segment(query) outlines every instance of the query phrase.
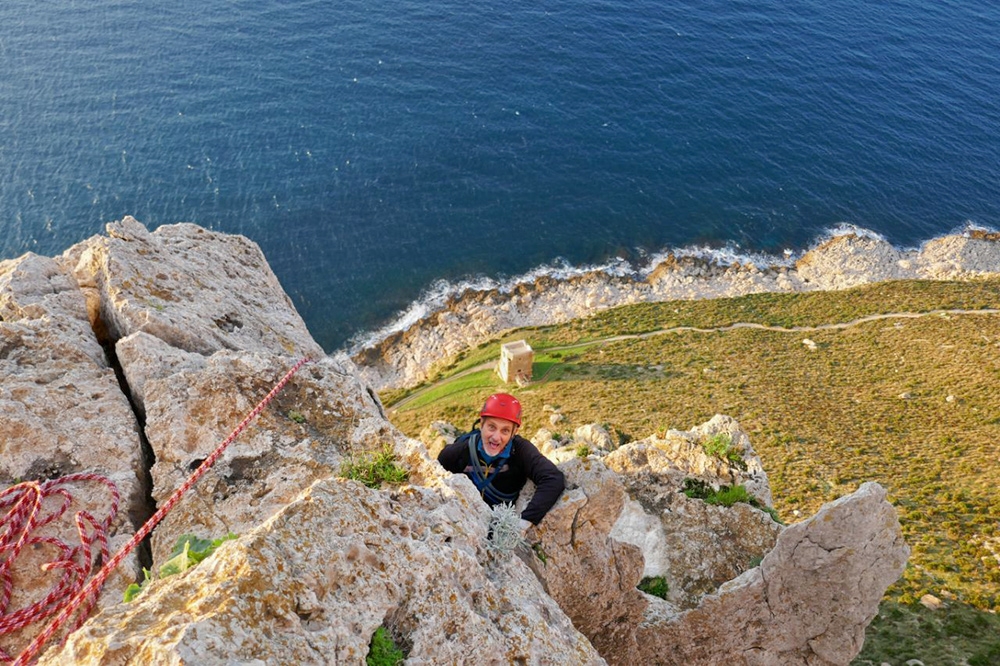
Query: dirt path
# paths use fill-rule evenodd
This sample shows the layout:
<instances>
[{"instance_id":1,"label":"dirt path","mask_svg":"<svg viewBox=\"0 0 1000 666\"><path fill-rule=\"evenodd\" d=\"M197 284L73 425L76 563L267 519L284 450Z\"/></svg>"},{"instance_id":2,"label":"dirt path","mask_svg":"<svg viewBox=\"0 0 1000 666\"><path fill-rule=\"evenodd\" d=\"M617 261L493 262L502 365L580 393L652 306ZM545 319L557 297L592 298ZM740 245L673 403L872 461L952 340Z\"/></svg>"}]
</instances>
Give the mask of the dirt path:
<instances>
[{"instance_id":1,"label":"dirt path","mask_svg":"<svg viewBox=\"0 0 1000 666\"><path fill-rule=\"evenodd\" d=\"M801 333L829 330L841 330L873 321L893 319L913 319L934 316L1000 314L1000 309L967 310L963 309L932 310L922 313L889 313L865 316L847 322L805 326L784 327L745 322L739 322L722 327L704 328L689 326L679 326L655 330L639 334L625 334L569 345L545 348L546 353L557 351L608 344L619 341L634 339L646 339L661 335L682 332L715 333L747 328L778 332ZM424 387L391 406L389 410L397 410L437 386L491 367L495 365L495 361L489 361L469 368ZM543 382L547 373L533 383Z\"/></svg>"}]
</instances>

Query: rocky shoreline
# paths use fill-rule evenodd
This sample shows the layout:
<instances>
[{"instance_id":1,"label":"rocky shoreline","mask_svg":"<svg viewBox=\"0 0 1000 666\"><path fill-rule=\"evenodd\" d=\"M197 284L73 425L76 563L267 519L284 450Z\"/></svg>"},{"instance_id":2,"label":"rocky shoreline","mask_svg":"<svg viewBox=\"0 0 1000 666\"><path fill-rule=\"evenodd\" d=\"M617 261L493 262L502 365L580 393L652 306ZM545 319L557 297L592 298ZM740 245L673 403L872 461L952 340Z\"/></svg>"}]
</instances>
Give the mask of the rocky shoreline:
<instances>
[{"instance_id":1,"label":"rocky shoreline","mask_svg":"<svg viewBox=\"0 0 1000 666\"><path fill-rule=\"evenodd\" d=\"M613 275L599 269L564 280L545 276L509 289L468 290L449 299L443 307L402 330L370 342L352 355L367 380L378 389L410 387L424 380L443 362L458 353L514 328L562 323L617 306L636 303L730 297L763 292L797 292L844 289L873 282L908 279L960 280L1000 273L1000 235L989 232L974 230L932 239L916 250L902 250L881 239L853 233L837 236L808 251L791 266L777 265L762 268L752 263L725 264L701 258L670 255L643 276Z\"/></svg>"}]
</instances>

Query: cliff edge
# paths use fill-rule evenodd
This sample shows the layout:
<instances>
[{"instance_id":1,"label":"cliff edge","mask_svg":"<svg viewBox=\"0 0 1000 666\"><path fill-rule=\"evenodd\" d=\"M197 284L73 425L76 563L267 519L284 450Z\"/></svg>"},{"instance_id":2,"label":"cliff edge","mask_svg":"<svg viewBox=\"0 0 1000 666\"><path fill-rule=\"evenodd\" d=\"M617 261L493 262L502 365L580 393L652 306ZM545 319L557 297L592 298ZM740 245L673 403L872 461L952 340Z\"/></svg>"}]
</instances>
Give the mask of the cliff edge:
<instances>
[{"instance_id":1,"label":"cliff edge","mask_svg":"<svg viewBox=\"0 0 1000 666\"><path fill-rule=\"evenodd\" d=\"M53 259L31 255L0 263L0 482L5 487L27 480L55 480L80 471L100 475L120 487L123 507L107 528L113 545L123 542L205 458L298 358L311 359L155 530L146 551L103 588L96 613L63 644L52 646L39 663L363 663L375 630L384 626L405 649L408 663L646 663L843 664L856 655L883 591L900 573L908 555L893 509L878 486L870 483L797 525L785 527L751 506L713 507L679 492L682 480L692 476L709 485L744 483L765 506L771 501L766 477L739 425L722 417L698 429L642 441L585 460L558 456L571 484L551 514L530 535L534 547L499 555L487 539L491 514L468 479L443 472L422 443L404 436L388 422L374 388L348 358L326 356L314 342L254 242L183 223L150 231L130 217ZM155 569L165 561L179 534L239 535L194 569L153 583L132 603L120 602L124 584L138 578L139 565ZM386 451L409 473L407 482L372 488L337 475L343 463ZM6 617L44 596L55 575L37 569L44 544L10 571L15 592ZM742 445L743 466L706 458L697 438L722 429ZM83 480L72 487L72 501L96 513L108 506L107 490ZM672 583L673 596L653 597L638 590L647 562ZM1 647L14 656L42 627L36 624L0 634ZM78 531L68 517L45 525L45 537L72 542ZM735 529L761 554L757 563L726 547ZM91 552L78 566L89 569L100 559ZM660 534L675 538L667 557ZM723 554L699 558L707 548Z\"/></svg>"}]
</instances>

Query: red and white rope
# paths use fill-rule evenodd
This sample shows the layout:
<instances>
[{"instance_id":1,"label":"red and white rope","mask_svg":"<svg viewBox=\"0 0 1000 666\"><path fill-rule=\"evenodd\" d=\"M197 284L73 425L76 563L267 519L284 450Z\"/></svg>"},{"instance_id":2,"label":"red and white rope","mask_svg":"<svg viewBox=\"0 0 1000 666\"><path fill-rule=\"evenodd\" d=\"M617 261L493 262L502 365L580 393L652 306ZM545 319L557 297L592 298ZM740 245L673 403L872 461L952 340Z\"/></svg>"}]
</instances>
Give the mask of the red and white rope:
<instances>
[{"instance_id":1,"label":"red and white rope","mask_svg":"<svg viewBox=\"0 0 1000 666\"><path fill-rule=\"evenodd\" d=\"M101 569L81 590L79 586L67 593L73 595L64 605L58 606L47 612L45 617L58 610L59 614L50 623L21 653L14 662L15 666L22 666L29 663L38 653L44 645L66 622L79 607L85 608L74 630L83 622L96 600L99 589L117 566L153 529L180 500L183 495L209 470L225 450L266 407L309 359L303 358L295 364L271 390L202 463L190 476L146 522L124 546L108 560L106 537L98 537L102 544L102 558L105 563ZM33 505L41 502L32 497L29 502ZM97 524L89 515L84 520ZM31 622L37 621L42 617L32 617ZM19 552L23 544L15 547ZM40 524L44 524L55 518L51 518ZM7 538L5 532L0 538ZM115 505L117 508L117 490Z\"/></svg>"},{"instance_id":2,"label":"red and white rope","mask_svg":"<svg viewBox=\"0 0 1000 666\"><path fill-rule=\"evenodd\" d=\"M81 589L93 565L92 550L95 541L99 544L102 559L106 561L109 556L107 532L118 511L120 498L119 491L112 481L101 475L86 473L80 473L42 482L32 481L20 483L0 492L0 510L9 509L0 521L0 631L0 638L57 613L67 599ZM44 598L26 607L10 612L9 607L13 593L13 567L23 548L45 543L55 549L56 557L42 566L43 571L62 570L62 575ZM110 510L101 522L86 510L78 511L74 516L80 543L73 547L54 537L36 535L37 531L63 516L73 501L66 485L83 482L96 482L106 486L111 496ZM59 506L43 516L43 504L48 497L61 500ZM0 661L10 662L13 658L0 646Z\"/></svg>"}]
</instances>

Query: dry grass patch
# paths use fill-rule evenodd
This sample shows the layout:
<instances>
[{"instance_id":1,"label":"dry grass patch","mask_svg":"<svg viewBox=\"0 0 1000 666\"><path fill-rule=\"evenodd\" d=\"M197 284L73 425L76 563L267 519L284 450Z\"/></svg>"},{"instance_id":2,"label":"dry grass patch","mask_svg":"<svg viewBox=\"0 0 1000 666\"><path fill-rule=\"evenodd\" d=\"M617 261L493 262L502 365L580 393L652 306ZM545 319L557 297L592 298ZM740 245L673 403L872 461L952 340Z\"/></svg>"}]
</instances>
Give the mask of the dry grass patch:
<instances>
[{"instance_id":1,"label":"dry grass patch","mask_svg":"<svg viewBox=\"0 0 1000 666\"><path fill-rule=\"evenodd\" d=\"M717 332L678 331L644 338L594 344L557 359L546 380L516 392L525 407L525 433L549 426L543 405L558 404L567 421L556 428L569 432L586 422L606 423L624 436L641 437L669 428L688 428L721 413L733 416L746 429L768 472L778 512L787 523L813 514L823 503L855 490L862 481L875 480L887 488L913 553L904 576L886 595L893 609L915 609L922 594L949 595L960 612L1000 611L1000 504L995 500L1000 478L1000 314L933 314L917 318L868 321L845 329L798 332L739 329ZM998 281L967 283L889 283L852 291L632 306L562 326L514 332L541 349L628 332L646 331L682 323L703 328L734 323L742 318L760 323L839 323L879 312L917 312L948 308L978 310L1000 306ZM411 436L436 418L459 424L471 423L489 390L474 389L391 414L392 420ZM902 640L900 633L920 624L907 620L898 622L880 621L869 632L868 655ZM992 647L969 645L967 656ZM814 350L801 342L807 337L815 343Z\"/></svg>"}]
</instances>

